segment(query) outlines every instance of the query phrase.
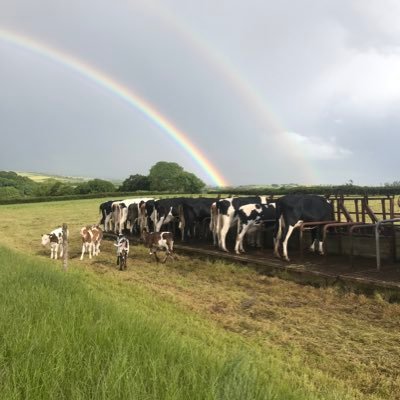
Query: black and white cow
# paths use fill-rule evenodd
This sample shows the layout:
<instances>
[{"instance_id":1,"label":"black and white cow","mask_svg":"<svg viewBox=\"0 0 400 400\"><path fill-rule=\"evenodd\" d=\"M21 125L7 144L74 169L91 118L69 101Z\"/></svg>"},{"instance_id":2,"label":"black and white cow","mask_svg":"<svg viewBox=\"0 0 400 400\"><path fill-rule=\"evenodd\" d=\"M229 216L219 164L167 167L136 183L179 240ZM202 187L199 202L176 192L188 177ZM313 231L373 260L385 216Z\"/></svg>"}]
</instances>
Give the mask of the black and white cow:
<instances>
[{"instance_id":1,"label":"black and white cow","mask_svg":"<svg viewBox=\"0 0 400 400\"><path fill-rule=\"evenodd\" d=\"M157 200L148 200L148 201L140 203L139 208L139 220L140 232L143 232L143 230L150 232L154 231L156 222L155 202L159 201Z\"/></svg>"},{"instance_id":2,"label":"black and white cow","mask_svg":"<svg viewBox=\"0 0 400 400\"><path fill-rule=\"evenodd\" d=\"M151 200L149 199L131 198L133 199L126 199L118 202L114 202L112 205L113 218L114 222L114 232L120 234L122 233L123 229L127 229L126 223L127 225L128 210L129 206L134 203L138 204L142 200Z\"/></svg>"},{"instance_id":3,"label":"black and white cow","mask_svg":"<svg viewBox=\"0 0 400 400\"><path fill-rule=\"evenodd\" d=\"M276 222L274 236L274 255L280 258L279 249L281 238L283 238L283 257L286 261L290 261L288 256L287 247L288 241L294 229L304 222L328 222L333 220L333 208L331 203L326 198L315 195L308 195L295 194L283 196L276 201ZM312 242L310 250L316 252L316 245L318 240L318 251L323 255L322 231L323 225L317 225L312 231Z\"/></svg>"},{"instance_id":4,"label":"black and white cow","mask_svg":"<svg viewBox=\"0 0 400 400\"><path fill-rule=\"evenodd\" d=\"M226 245L226 236L230 228L236 223L237 219L237 210L242 206L248 204L267 204L267 196L253 196L251 197L237 197L221 199L216 201L217 221L215 225L216 235L218 239L218 244L221 250L228 252Z\"/></svg>"},{"instance_id":5,"label":"black and white cow","mask_svg":"<svg viewBox=\"0 0 400 400\"><path fill-rule=\"evenodd\" d=\"M122 200L110 200L108 201L103 203L99 205L99 210L101 214L101 218L99 222L99 225L103 225L104 231L108 231L112 230L112 204L115 202L119 202Z\"/></svg>"},{"instance_id":6,"label":"black and white cow","mask_svg":"<svg viewBox=\"0 0 400 400\"><path fill-rule=\"evenodd\" d=\"M215 203L215 199L209 198L189 198L181 201L183 202L178 206L179 220L179 228L181 231L182 241L198 236L200 237L205 236L204 222L210 218L210 209L212 204Z\"/></svg>"},{"instance_id":7,"label":"black and white cow","mask_svg":"<svg viewBox=\"0 0 400 400\"><path fill-rule=\"evenodd\" d=\"M140 218L141 218L141 206L148 201L153 201L153 198L138 198L128 206L126 220L127 228L130 229L131 233L135 233L135 231L139 234L143 229L143 223Z\"/></svg>"},{"instance_id":8,"label":"black and white cow","mask_svg":"<svg viewBox=\"0 0 400 400\"><path fill-rule=\"evenodd\" d=\"M154 211L155 231L158 232L160 231L162 226L167 224L173 221L174 219L179 217L179 210L178 208L187 198L180 197L182 198L173 198L163 199L159 200L154 203Z\"/></svg>"},{"instance_id":9,"label":"black and white cow","mask_svg":"<svg viewBox=\"0 0 400 400\"><path fill-rule=\"evenodd\" d=\"M243 240L245 235L259 230L263 224L274 226L276 219L276 206L274 202L267 205L263 204L254 204L252 203L241 206L237 211L238 229L235 247L235 251L237 254L244 253Z\"/></svg>"}]
</instances>

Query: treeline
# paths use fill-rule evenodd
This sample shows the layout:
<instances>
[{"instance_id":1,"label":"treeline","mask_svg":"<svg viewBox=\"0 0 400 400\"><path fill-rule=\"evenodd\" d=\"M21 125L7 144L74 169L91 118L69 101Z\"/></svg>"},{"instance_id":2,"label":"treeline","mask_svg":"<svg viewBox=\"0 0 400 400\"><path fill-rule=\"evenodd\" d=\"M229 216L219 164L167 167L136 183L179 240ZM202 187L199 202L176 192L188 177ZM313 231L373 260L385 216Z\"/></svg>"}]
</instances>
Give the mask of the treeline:
<instances>
[{"instance_id":1,"label":"treeline","mask_svg":"<svg viewBox=\"0 0 400 400\"><path fill-rule=\"evenodd\" d=\"M110 182L99 179L95 179L75 185L59 181L55 179L48 179L44 182L36 182L29 178L21 176L14 172L0 171L0 200L11 200L36 197L55 197L77 195L105 192L103 193L114 192L118 189Z\"/></svg>"},{"instance_id":2,"label":"treeline","mask_svg":"<svg viewBox=\"0 0 400 400\"><path fill-rule=\"evenodd\" d=\"M138 174L132 175L125 179L121 185L117 186L109 181L101 179L94 179L84 182L76 184L61 181L52 178L42 182L36 182L30 178L21 176L14 172L0 171L0 200L10 201L31 198L49 199L54 198L64 199L114 193L119 194L135 192L153 192L188 193L194 194L203 192L205 188L205 183L192 173L186 171L176 163L167 162L161 161L154 165L147 176Z\"/></svg>"},{"instance_id":3,"label":"treeline","mask_svg":"<svg viewBox=\"0 0 400 400\"><path fill-rule=\"evenodd\" d=\"M335 185L300 186L293 184L280 186L276 184L268 186L250 186L228 187L213 189L208 188L197 176L184 170L181 166L175 163L161 161L154 165L147 176L138 174L131 175L118 186L107 180L95 179L76 184L58 181L57 179L48 179L43 182L36 182L29 178L21 176L14 172L0 171L0 200L2 204L14 202L37 201L66 200L81 198L105 197L109 196L115 198L126 197L134 193L144 196L148 193L161 195L166 193L197 194L201 193L218 196L243 195L271 195L278 196L291 193L316 194L329 196L342 195L400 195L400 180L392 183L387 183L382 186L358 186L353 184Z\"/></svg>"},{"instance_id":4,"label":"treeline","mask_svg":"<svg viewBox=\"0 0 400 400\"><path fill-rule=\"evenodd\" d=\"M361 186L344 184L346 185L326 185L304 186L284 186L258 186L253 188L230 187L219 189L209 190L208 193L218 195L226 194L235 195L270 195L279 196L287 194L313 194L329 196L341 195L346 196L359 195L361 196L366 194L371 195L396 195L400 194L400 182L399 185L386 184L385 186Z\"/></svg>"}]
</instances>

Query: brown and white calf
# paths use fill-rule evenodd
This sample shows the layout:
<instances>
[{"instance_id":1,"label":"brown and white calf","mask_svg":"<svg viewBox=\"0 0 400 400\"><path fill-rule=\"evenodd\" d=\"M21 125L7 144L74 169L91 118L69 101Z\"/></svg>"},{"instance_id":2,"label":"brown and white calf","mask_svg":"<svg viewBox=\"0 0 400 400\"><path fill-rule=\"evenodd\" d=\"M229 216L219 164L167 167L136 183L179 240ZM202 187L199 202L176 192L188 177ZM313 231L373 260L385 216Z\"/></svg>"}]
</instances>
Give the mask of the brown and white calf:
<instances>
[{"instance_id":1,"label":"brown and white calf","mask_svg":"<svg viewBox=\"0 0 400 400\"><path fill-rule=\"evenodd\" d=\"M100 247L101 241L103 237L103 232L101 228L97 225L90 226L86 226L81 228L80 233L82 240L82 252L80 260L83 260L84 254L86 250L89 255L89 260L92 256L97 256L100 252Z\"/></svg>"},{"instance_id":2,"label":"brown and white calf","mask_svg":"<svg viewBox=\"0 0 400 400\"><path fill-rule=\"evenodd\" d=\"M58 252L60 251L59 257L61 258L63 255L64 248L63 243L63 234L62 227L60 227L55 229L48 234L43 234L41 238L41 244L44 246L48 246L46 245L50 244L50 250L51 248L50 257L52 259L57 259L58 257ZM68 236L68 230L67 232L67 238Z\"/></svg>"},{"instance_id":3,"label":"brown and white calf","mask_svg":"<svg viewBox=\"0 0 400 400\"><path fill-rule=\"evenodd\" d=\"M150 233L143 229L142 235L142 239L145 247L149 248L149 253L151 257L154 254L157 263L159 259L157 255L157 251L166 251L166 256L162 262L164 263L168 257L175 258L173 252L173 243L174 245L173 234L170 232L154 232Z\"/></svg>"}]
</instances>

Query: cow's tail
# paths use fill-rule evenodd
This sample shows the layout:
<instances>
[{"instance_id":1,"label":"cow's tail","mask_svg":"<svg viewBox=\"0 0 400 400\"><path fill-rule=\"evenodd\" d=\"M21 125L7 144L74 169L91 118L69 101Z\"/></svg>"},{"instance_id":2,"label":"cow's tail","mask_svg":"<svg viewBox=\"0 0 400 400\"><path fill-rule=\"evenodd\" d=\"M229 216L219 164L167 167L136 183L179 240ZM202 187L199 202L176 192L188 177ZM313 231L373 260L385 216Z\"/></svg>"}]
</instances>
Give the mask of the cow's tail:
<instances>
[{"instance_id":1,"label":"cow's tail","mask_svg":"<svg viewBox=\"0 0 400 400\"><path fill-rule=\"evenodd\" d=\"M182 230L184 229L185 225L185 217L184 208L182 204L179 204L178 207L178 211L179 225L179 229Z\"/></svg>"},{"instance_id":2,"label":"cow's tail","mask_svg":"<svg viewBox=\"0 0 400 400\"><path fill-rule=\"evenodd\" d=\"M101 218L99 222L99 225L101 225L105 223L105 212L102 208L100 204L99 209L99 213L101 214Z\"/></svg>"}]
</instances>

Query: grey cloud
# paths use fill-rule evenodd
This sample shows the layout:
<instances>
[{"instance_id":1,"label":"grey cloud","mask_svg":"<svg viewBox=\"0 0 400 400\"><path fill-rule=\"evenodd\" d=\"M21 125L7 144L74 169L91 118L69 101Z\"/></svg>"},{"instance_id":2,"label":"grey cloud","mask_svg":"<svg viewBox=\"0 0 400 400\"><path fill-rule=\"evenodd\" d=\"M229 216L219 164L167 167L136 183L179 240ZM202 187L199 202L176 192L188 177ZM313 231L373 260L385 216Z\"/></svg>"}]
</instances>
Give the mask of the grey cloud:
<instances>
[{"instance_id":1,"label":"grey cloud","mask_svg":"<svg viewBox=\"0 0 400 400\"><path fill-rule=\"evenodd\" d=\"M396 69L399 31L394 17L397 4L391 1L378 2L346 1L230 1L193 3L181 0L112 2L107 0L86 2L1 0L0 28L7 29L32 37L88 63L112 77L144 99L190 137L232 184L307 181L307 168L316 170L316 183L343 183L351 179L360 184L377 183L396 180L395 149L399 146L396 85L389 72ZM105 90L68 69L47 59L6 44L0 40L0 82L2 89L0 100L0 132L4 145L0 150L0 169L34 170L121 179L132 173L145 173L158 160L176 161L211 183L210 179L185 151L139 111ZM377 55L375 65L363 64L372 48ZM283 139L282 132L295 132L303 141ZM325 151L325 157L311 157L316 148ZM61 148L59 138L69 137ZM359 103L351 102L352 97L361 99ZM360 57L359 65L353 61L356 56Z\"/></svg>"}]
</instances>

